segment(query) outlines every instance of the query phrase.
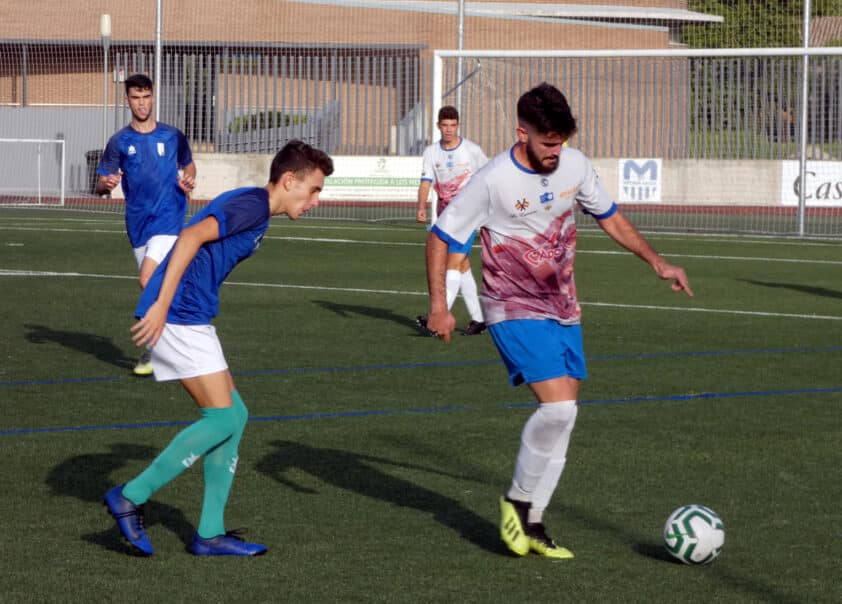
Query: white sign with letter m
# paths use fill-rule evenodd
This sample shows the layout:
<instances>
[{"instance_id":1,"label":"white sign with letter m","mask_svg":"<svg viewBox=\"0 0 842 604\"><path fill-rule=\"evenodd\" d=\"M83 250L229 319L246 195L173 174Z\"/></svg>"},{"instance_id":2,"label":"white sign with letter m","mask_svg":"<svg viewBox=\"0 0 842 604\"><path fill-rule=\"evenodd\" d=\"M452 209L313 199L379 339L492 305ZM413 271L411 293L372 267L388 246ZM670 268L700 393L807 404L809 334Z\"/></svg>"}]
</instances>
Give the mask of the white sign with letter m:
<instances>
[{"instance_id":1,"label":"white sign with letter m","mask_svg":"<svg viewBox=\"0 0 842 604\"><path fill-rule=\"evenodd\" d=\"M662 160L658 158L635 159L625 158L619 160L619 202L632 202L636 203L661 202L662 186Z\"/></svg>"}]
</instances>

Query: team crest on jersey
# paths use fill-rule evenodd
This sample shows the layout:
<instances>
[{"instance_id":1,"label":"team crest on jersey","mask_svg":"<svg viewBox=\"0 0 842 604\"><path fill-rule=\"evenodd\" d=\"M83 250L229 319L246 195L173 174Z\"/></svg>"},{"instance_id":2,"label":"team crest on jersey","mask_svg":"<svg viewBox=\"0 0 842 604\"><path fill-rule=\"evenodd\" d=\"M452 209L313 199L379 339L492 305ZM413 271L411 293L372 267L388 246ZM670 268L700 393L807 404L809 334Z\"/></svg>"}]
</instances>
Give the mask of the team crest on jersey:
<instances>
[{"instance_id":1,"label":"team crest on jersey","mask_svg":"<svg viewBox=\"0 0 842 604\"><path fill-rule=\"evenodd\" d=\"M541 205L546 204L552 202L554 199L554 194L551 192L545 192L539 197Z\"/></svg>"},{"instance_id":2,"label":"team crest on jersey","mask_svg":"<svg viewBox=\"0 0 842 604\"><path fill-rule=\"evenodd\" d=\"M128 156L132 156L136 154L136 149L133 145L129 145L127 152Z\"/></svg>"},{"instance_id":3,"label":"team crest on jersey","mask_svg":"<svg viewBox=\"0 0 842 604\"><path fill-rule=\"evenodd\" d=\"M164 157L165 155L165 144L162 142L158 142L157 145L157 151L159 156Z\"/></svg>"}]
</instances>

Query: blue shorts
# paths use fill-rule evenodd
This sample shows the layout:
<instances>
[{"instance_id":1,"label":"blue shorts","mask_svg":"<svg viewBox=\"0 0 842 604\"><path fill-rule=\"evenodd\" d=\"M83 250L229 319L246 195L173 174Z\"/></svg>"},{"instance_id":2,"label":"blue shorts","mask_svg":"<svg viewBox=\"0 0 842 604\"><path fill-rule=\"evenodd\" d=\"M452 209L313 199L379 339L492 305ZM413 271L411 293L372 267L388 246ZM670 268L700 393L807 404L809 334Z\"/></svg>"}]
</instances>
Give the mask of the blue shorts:
<instances>
[{"instance_id":1,"label":"blue shorts","mask_svg":"<svg viewBox=\"0 0 842 604\"><path fill-rule=\"evenodd\" d=\"M467 242L463 245L459 245L458 243L454 242L449 243L448 248L448 253L460 253L468 255L470 254L477 232L478 231L474 231L469 238Z\"/></svg>"},{"instance_id":2,"label":"blue shorts","mask_svg":"<svg viewBox=\"0 0 842 604\"><path fill-rule=\"evenodd\" d=\"M525 319L505 321L489 325L489 331L508 370L510 383L514 386L524 383L534 383L565 376L582 380L588 377L583 347L582 331L580 325L567 326L550 319Z\"/></svg>"}]
</instances>

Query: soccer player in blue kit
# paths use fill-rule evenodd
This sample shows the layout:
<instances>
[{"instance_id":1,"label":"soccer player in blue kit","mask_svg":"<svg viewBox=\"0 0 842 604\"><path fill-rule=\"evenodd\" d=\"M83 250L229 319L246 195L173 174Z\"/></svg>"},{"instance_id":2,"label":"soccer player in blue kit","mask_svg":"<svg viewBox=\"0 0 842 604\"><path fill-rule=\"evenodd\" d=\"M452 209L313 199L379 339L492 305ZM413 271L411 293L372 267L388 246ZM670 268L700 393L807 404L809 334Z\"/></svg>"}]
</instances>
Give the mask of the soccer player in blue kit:
<instances>
[{"instance_id":1,"label":"soccer player in blue kit","mask_svg":"<svg viewBox=\"0 0 842 604\"><path fill-rule=\"evenodd\" d=\"M181 431L144 471L122 486L114 487L105 494L105 503L124 537L138 554L152 555L153 549L144 527L142 505L158 490L204 456L204 497L199 525L191 546L192 553L199 556L216 555L255 556L268 551L262 544L244 542L235 532L225 532L224 511L238 461L238 446L248 418L248 411L235 385L211 320L218 313L219 289L232 269L256 251L273 216L283 214L294 220L316 205L326 177L333 172L333 162L327 154L300 141L291 141L278 152L271 163L269 183L264 187L245 187L222 193L193 217L178 238L170 254L160 264L143 290L135 314L139 320L132 328L134 343L151 348L151 361L156 381L179 380L200 409L202 418Z\"/></svg>"},{"instance_id":2,"label":"soccer player in blue kit","mask_svg":"<svg viewBox=\"0 0 842 604\"><path fill-rule=\"evenodd\" d=\"M183 133L175 127L156 121L154 114L153 82L145 74L134 74L125 80L126 100L132 114L131 123L117 132L109 139L97 170L99 176L95 190L98 194L109 193L120 183L125 197L125 224L139 270L139 284L144 288L155 269L172 247L184 224L187 207L186 196L195 186L196 167L193 161L189 144ZM147 376L152 374L148 351L144 351L134 369L136 375Z\"/></svg>"},{"instance_id":3,"label":"soccer player in blue kit","mask_svg":"<svg viewBox=\"0 0 842 604\"><path fill-rule=\"evenodd\" d=\"M576 416L580 381L587 377L580 322L581 313L573 272L576 243L574 204L578 204L613 240L646 262L660 279L671 281L672 290L693 295L683 268L667 263L622 214L600 182L590 161L578 150L563 146L576 131L576 123L563 93L546 82L520 96L517 106L517 142L511 149L491 159L442 212L427 238L427 263L430 304L427 327L448 343L456 323L446 304L445 270L449 244L466 241L476 229L481 229L483 284L481 298L489 331L507 369L511 385L527 384L539 404L524 426L511 485L501 500L501 538L513 553L522 556L530 552L556 559L573 558L572 552L556 544L547 532L542 517L561 477Z\"/></svg>"}]
</instances>

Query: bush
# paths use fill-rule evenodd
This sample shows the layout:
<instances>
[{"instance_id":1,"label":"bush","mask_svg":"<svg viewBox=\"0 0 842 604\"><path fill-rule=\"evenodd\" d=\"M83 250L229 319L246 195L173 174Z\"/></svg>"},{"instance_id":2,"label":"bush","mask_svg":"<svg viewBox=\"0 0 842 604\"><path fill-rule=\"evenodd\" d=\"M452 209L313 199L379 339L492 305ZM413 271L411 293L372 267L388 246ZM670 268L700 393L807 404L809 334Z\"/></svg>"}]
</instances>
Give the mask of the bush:
<instances>
[{"instance_id":1,"label":"bush","mask_svg":"<svg viewBox=\"0 0 842 604\"><path fill-rule=\"evenodd\" d=\"M227 128L229 133L235 134L254 130L258 130L299 125L307 123L308 117L303 114L288 114L278 111L265 111L237 117L229 123Z\"/></svg>"}]
</instances>

